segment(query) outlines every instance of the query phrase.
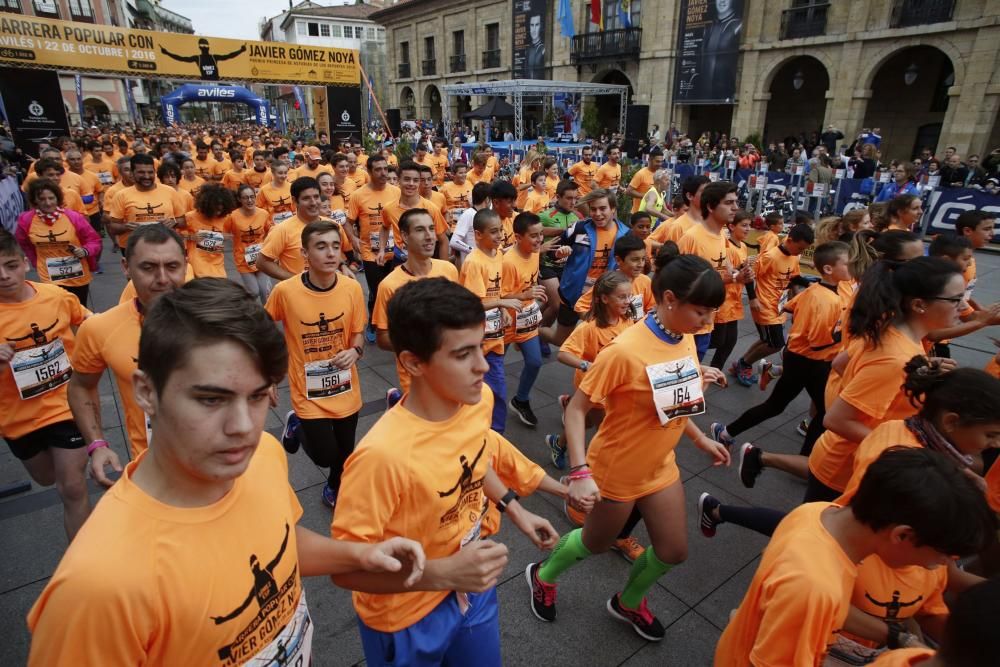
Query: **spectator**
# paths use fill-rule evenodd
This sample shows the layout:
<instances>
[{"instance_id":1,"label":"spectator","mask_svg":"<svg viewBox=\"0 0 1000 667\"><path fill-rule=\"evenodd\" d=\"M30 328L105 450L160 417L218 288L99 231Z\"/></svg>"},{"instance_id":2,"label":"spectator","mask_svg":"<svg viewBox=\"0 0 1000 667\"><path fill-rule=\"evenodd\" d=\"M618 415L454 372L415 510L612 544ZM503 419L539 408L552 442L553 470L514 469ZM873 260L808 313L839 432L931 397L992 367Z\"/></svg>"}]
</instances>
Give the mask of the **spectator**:
<instances>
[{"instance_id":1,"label":"spectator","mask_svg":"<svg viewBox=\"0 0 1000 667\"><path fill-rule=\"evenodd\" d=\"M779 142L776 146L772 144L772 147L767 156L770 170L777 171L784 171L789 160L789 156L785 149L785 145L783 142Z\"/></svg>"},{"instance_id":2,"label":"spectator","mask_svg":"<svg viewBox=\"0 0 1000 667\"><path fill-rule=\"evenodd\" d=\"M967 165L968 173L964 183L965 187L981 186L987 175L986 170L979 166L979 156L976 154L970 154L967 160Z\"/></svg>"},{"instance_id":3,"label":"spectator","mask_svg":"<svg viewBox=\"0 0 1000 667\"><path fill-rule=\"evenodd\" d=\"M875 202L884 202L890 200L898 195L907 194L919 195L920 193L917 181L917 171L913 163L906 162L902 162L893 169L893 181L881 189L875 199Z\"/></svg>"},{"instance_id":4,"label":"spectator","mask_svg":"<svg viewBox=\"0 0 1000 667\"><path fill-rule=\"evenodd\" d=\"M828 153L832 154L836 152L836 146L838 141L844 138L843 132L836 128L831 123L820 136L820 141L822 145L826 147Z\"/></svg>"},{"instance_id":5,"label":"spectator","mask_svg":"<svg viewBox=\"0 0 1000 667\"><path fill-rule=\"evenodd\" d=\"M964 187L969 171L962 162L960 156L956 153L951 153L946 159L945 165L941 167L941 185L947 187Z\"/></svg>"}]
</instances>

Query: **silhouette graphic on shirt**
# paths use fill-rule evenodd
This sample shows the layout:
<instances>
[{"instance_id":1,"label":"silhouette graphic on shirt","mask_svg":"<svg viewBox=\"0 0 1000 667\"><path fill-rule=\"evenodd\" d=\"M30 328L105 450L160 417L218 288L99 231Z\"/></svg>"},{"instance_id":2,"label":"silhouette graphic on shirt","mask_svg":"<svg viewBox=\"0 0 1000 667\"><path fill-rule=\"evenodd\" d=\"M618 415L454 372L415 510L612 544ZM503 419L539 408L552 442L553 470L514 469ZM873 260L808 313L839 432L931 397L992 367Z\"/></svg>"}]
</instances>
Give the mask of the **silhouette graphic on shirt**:
<instances>
[{"instance_id":1,"label":"silhouette graphic on shirt","mask_svg":"<svg viewBox=\"0 0 1000 667\"><path fill-rule=\"evenodd\" d=\"M304 326L316 326L320 332L327 333L331 324L344 316L344 312L332 318L327 319L324 312L319 312L318 321L310 323L301 321L299 322Z\"/></svg>"},{"instance_id":2,"label":"silhouette graphic on shirt","mask_svg":"<svg viewBox=\"0 0 1000 667\"><path fill-rule=\"evenodd\" d=\"M279 588L272 572L280 561L288 543L289 527L286 522L284 538L277 554L267 565L262 568L256 554L251 554L249 564L253 577L253 585L246 598L236 609L223 616L210 616L216 625L220 625L240 616L256 597L259 608L263 609L267 603L279 594Z\"/></svg>"},{"instance_id":3,"label":"silhouette graphic on shirt","mask_svg":"<svg viewBox=\"0 0 1000 667\"><path fill-rule=\"evenodd\" d=\"M30 325L30 332L24 336L15 338L6 337L6 341L10 343L15 343L31 339L36 346L45 345L48 341L46 333L55 327L59 320L57 319L50 325L44 328L40 328L37 323L32 322Z\"/></svg>"},{"instance_id":4,"label":"silhouette graphic on shirt","mask_svg":"<svg viewBox=\"0 0 1000 667\"><path fill-rule=\"evenodd\" d=\"M866 591L865 597L874 605L885 609L885 619L888 620L898 618L899 611L903 608L912 606L923 600L922 595L909 602L900 602L900 591L895 590L892 595L892 599L887 602L881 602L873 598Z\"/></svg>"},{"instance_id":5,"label":"silhouette graphic on shirt","mask_svg":"<svg viewBox=\"0 0 1000 667\"><path fill-rule=\"evenodd\" d=\"M42 235L38 234L34 234L35 237L43 240L49 243L60 243L61 241L56 237L64 235L68 233L68 231L58 232L60 233L55 233L50 229L46 234Z\"/></svg>"}]
</instances>

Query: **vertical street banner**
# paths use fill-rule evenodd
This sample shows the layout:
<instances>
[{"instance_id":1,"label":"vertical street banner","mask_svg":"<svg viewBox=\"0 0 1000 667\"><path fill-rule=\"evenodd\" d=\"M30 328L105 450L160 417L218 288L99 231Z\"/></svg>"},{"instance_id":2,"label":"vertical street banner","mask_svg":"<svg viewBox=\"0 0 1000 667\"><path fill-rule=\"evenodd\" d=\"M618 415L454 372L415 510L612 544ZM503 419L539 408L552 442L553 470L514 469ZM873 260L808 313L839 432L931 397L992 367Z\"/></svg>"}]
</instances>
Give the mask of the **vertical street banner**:
<instances>
[{"instance_id":1,"label":"vertical street banner","mask_svg":"<svg viewBox=\"0 0 1000 667\"><path fill-rule=\"evenodd\" d=\"M128 110L130 119L132 123L139 123L140 119L133 88L133 82L131 79L125 78L123 82L127 99Z\"/></svg>"},{"instance_id":2,"label":"vertical street banner","mask_svg":"<svg viewBox=\"0 0 1000 667\"><path fill-rule=\"evenodd\" d=\"M82 88L82 78L78 73L74 77L75 91L77 102L78 111L80 118L80 125L84 124L85 116L84 102Z\"/></svg>"},{"instance_id":3,"label":"vertical street banner","mask_svg":"<svg viewBox=\"0 0 1000 667\"><path fill-rule=\"evenodd\" d=\"M742 34L743 0L681 0L680 23L678 34L678 54L675 80L674 101L679 104L732 104L735 98L737 65Z\"/></svg>"},{"instance_id":4,"label":"vertical street banner","mask_svg":"<svg viewBox=\"0 0 1000 667\"><path fill-rule=\"evenodd\" d=\"M327 108L327 89L324 87L312 87L310 91L311 95L312 112L311 116L315 125L315 130L317 134L324 132L329 136L330 132L329 119Z\"/></svg>"},{"instance_id":5,"label":"vertical street banner","mask_svg":"<svg viewBox=\"0 0 1000 667\"><path fill-rule=\"evenodd\" d=\"M513 79L546 79L546 47L545 38L547 34L546 19L546 0L513 0L512 7L512 61Z\"/></svg>"},{"instance_id":6,"label":"vertical street banner","mask_svg":"<svg viewBox=\"0 0 1000 667\"><path fill-rule=\"evenodd\" d=\"M304 120L304 124L309 127L310 123L310 115L308 106L301 86L297 85L293 87L293 92L297 103Z\"/></svg>"},{"instance_id":7,"label":"vertical street banner","mask_svg":"<svg viewBox=\"0 0 1000 667\"><path fill-rule=\"evenodd\" d=\"M15 144L27 155L38 157L40 143L52 143L60 136L68 136L70 131L66 110L63 103L58 74L53 71L39 71L31 73L31 86L25 86L24 70L0 66L0 90Z\"/></svg>"},{"instance_id":8,"label":"vertical street banner","mask_svg":"<svg viewBox=\"0 0 1000 667\"><path fill-rule=\"evenodd\" d=\"M332 87L326 89L329 130L331 138L361 138L363 127L360 89L348 89Z\"/></svg>"}]
</instances>

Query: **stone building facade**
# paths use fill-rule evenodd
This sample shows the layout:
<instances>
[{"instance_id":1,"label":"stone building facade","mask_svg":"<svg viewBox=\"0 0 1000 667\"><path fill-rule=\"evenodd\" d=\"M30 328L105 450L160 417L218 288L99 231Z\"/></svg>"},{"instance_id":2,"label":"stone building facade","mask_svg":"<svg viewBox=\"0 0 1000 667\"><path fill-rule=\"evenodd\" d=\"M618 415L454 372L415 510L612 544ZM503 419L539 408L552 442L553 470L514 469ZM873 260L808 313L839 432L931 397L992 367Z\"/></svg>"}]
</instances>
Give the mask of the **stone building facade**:
<instances>
[{"instance_id":1,"label":"stone building facade","mask_svg":"<svg viewBox=\"0 0 1000 667\"><path fill-rule=\"evenodd\" d=\"M631 0L632 28L622 25L618 0L605 0L604 35L589 21L589 3L572 2L575 38L561 36L556 14L559 2L546 2L547 77L556 80L629 84L633 103L649 106L649 122L665 129L672 122L689 133L718 129L743 138L756 133L771 141L833 125L851 139L864 128L880 127L883 135L883 154L905 158L924 144L940 150L954 145L962 155L1000 147L1000 0L745 0L734 104L720 105L675 105L673 95L681 2L677 0ZM401 108L403 117L437 119L441 113L441 84L510 79L513 0L401 0L371 16L385 27L391 85L383 106ZM484 101L452 98L451 117ZM597 102L603 120L614 130L618 112Z\"/></svg>"}]
</instances>

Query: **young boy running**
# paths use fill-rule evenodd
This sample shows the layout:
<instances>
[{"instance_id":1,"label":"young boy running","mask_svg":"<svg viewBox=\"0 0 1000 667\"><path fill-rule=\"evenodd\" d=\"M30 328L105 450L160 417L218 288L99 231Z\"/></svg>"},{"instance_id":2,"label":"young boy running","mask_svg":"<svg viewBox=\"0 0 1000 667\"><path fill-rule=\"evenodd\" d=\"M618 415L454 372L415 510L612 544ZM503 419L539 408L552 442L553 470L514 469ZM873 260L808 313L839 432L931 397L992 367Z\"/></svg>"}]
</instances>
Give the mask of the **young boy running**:
<instances>
[{"instance_id":1,"label":"young boy running","mask_svg":"<svg viewBox=\"0 0 1000 667\"><path fill-rule=\"evenodd\" d=\"M747 211L738 211L731 222L727 226L729 232L726 247L729 264L738 272L733 281L726 286L726 301L717 313L709 345L709 349L716 349L711 361L711 366L720 370L724 369L727 359L732 352L739 336L739 325L744 315L742 299L744 288L750 301L756 298L753 269L748 260L749 247L745 242L750 230L752 216Z\"/></svg>"},{"instance_id":2,"label":"young boy running","mask_svg":"<svg viewBox=\"0 0 1000 667\"><path fill-rule=\"evenodd\" d=\"M514 218L513 226L516 242L512 249L503 255L501 292L504 299L518 299L523 307L512 317L512 325L506 328L504 334L505 350L513 343L517 344L523 355L524 363L515 396L510 399L509 407L525 425L533 428L539 423L530 406L529 395L542 365L540 341L538 331L542 316L542 309L547 299L545 288L538 284L540 249L543 241L542 224L537 215L523 211Z\"/></svg>"},{"instance_id":3,"label":"young boy running","mask_svg":"<svg viewBox=\"0 0 1000 667\"><path fill-rule=\"evenodd\" d=\"M322 492L323 501L332 508L336 504L343 466L354 447L357 424L362 402L357 363L364 354L365 303L360 283L339 273L342 262L340 227L331 221L321 220L307 224L301 233L302 255L307 267L304 272L280 283L272 290L265 307L271 318L282 323L290 359L289 386L293 411L286 416L286 434L282 443L293 452L300 443L314 464L330 469L327 482Z\"/></svg>"},{"instance_id":4,"label":"young boy running","mask_svg":"<svg viewBox=\"0 0 1000 667\"><path fill-rule=\"evenodd\" d=\"M67 400L67 385L73 372L69 360L75 344L74 330L90 314L73 294L52 284L25 280L28 264L25 255L13 236L0 229L0 341L0 405L0 431L15 457L20 460L34 481L41 486L54 485L64 507L64 527L71 542L90 511L85 472L87 457L84 438L74 422Z\"/></svg>"},{"instance_id":5,"label":"young boy running","mask_svg":"<svg viewBox=\"0 0 1000 667\"><path fill-rule=\"evenodd\" d=\"M978 552L994 540L997 522L980 490L943 455L923 448L893 448L884 453L867 471L856 494L846 506L819 502L806 504L792 511L779 525L765 551L745 598L733 615L716 648L714 667L745 667L751 665L819 665L848 614L858 563L873 555L895 568L916 565L930 569L944 566L955 558Z\"/></svg>"},{"instance_id":6,"label":"young boy running","mask_svg":"<svg viewBox=\"0 0 1000 667\"><path fill-rule=\"evenodd\" d=\"M373 426L346 465L342 501L330 527L335 538L374 542L405 533L419 536L428 558L422 579L409 589L405 584L406 572L377 575L357 573L335 577L335 583L355 591L353 600L367 664L373 667L392 665L475 665L498 667L501 663L496 584L507 563L507 547L481 538L483 521L492 500L539 548L550 548L559 537L548 521L521 508L515 492L507 490L491 468L503 449L511 445L487 426L484 374L490 369L481 352L484 332L484 310L481 298L443 277L412 281L399 289L388 304L389 332L396 355L413 379L409 393Z\"/></svg>"},{"instance_id":7,"label":"young boy running","mask_svg":"<svg viewBox=\"0 0 1000 667\"><path fill-rule=\"evenodd\" d=\"M288 481L287 461L277 442L263 431L272 392L285 374L287 359L281 333L254 298L239 285L219 278L197 280L158 300L145 315L134 382L136 400L154 424L151 447L132 463L95 509L30 612L27 621L33 635L29 666L88 664L96 665L309 664L313 627L300 578L357 571L392 572L406 568L411 585L419 578L424 559L420 544L398 537L379 544L353 544L335 541L297 525L303 511Z\"/></svg>"},{"instance_id":8,"label":"young boy running","mask_svg":"<svg viewBox=\"0 0 1000 667\"><path fill-rule=\"evenodd\" d=\"M800 274L799 257L803 251L813 244L815 237L812 227L803 223L793 227L782 242L759 257L754 265L757 299L750 302L751 313L760 339L753 343L741 357L731 365L729 371L740 384L749 387L756 383L757 378L754 372L754 363L781 350L785 344L784 325L786 318L784 307L788 297L787 290L792 279ZM770 371L770 365L766 363L761 382L762 388L766 387L767 381L762 379L765 373L770 378L777 376Z\"/></svg>"}]
</instances>

